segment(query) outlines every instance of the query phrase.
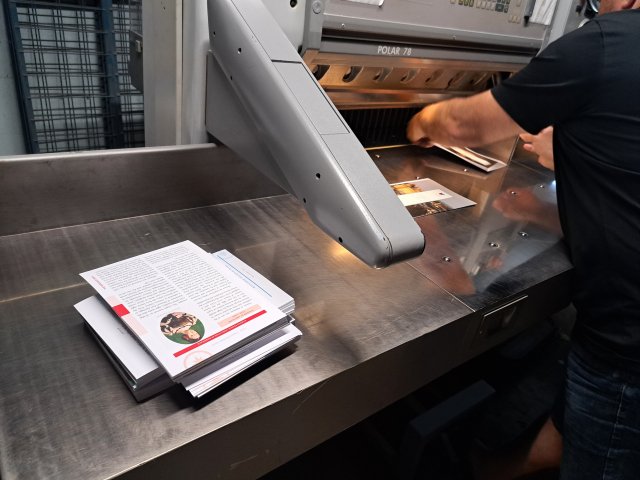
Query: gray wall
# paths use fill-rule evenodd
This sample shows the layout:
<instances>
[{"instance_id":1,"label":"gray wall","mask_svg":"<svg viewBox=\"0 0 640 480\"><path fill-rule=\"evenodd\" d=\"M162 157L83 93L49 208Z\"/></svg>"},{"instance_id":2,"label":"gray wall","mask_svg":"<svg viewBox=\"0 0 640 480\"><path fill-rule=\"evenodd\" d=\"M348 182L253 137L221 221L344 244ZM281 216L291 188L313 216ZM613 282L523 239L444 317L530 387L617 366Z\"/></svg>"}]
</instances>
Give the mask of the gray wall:
<instances>
[{"instance_id":1,"label":"gray wall","mask_svg":"<svg viewBox=\"0 0 640 480\"><path fill-rule=\"evenodd\" d=\"M25 148L19 107L18 105L13 68L7 31L4 12L3 8L0 8L0 155L22 154L26 152Z\"/></svg>"}]
</instances>

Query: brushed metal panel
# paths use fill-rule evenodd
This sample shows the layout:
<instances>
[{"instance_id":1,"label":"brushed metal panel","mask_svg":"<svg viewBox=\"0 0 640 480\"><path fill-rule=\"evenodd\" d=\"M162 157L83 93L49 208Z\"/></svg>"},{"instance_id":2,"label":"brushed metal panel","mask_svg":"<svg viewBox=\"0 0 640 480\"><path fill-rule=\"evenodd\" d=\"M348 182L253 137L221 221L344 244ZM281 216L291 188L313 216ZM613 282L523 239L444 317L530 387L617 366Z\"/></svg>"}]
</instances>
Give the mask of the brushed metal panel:
<instances>
[{"instance_id":1,"label":"brushed metal panel","mask_svg":"<svg viewBox=\"0 0 640 480\"><path fill-rule=\"evenodd\" d=\"M427 239L427 247L421 256L408 262L413 267L476 311L492 306L543 281L571 270L560 230L555 195L555 182L551 173L540 169L533 158L523 155L519 149L513 162L506 168L487 173L478 170L437 149L426 150L415 147L371 151L382 171L390 182L408 181L418 177L434 179L446 187L477 202L476 206L415 218Z\"/></svg>"},{"instance_id":2,"label":"brushed metal panel","mask_svg":"<svg viewBox=\"0 0 640 480\"><path fill-rule=\"evenodd\" d=\"M279 194L284 192L226 148L207 144L187 146L156 147L58 154L47 154L0 157L0 183L2 187L0 206L0 236L58 227L216 204Z\"/></svg>"},{"instance_id":3,"label":"brushed metal panel","mask_svg":"<svg viewBox=\"0 0 640 480\"><path fill-rule=\"evenodd\" d=\"M320 232L291 196L278 196L223 205L0 237L0 358L5 366L0 375L0 473L3 479L29 478L72 479L109 478L151 462L132 477L160 469L156 478L185 478L206 472L213 478L251 478L269 470L403 396L461 361L450 349L431 350L420 345L441 329L449 342L464 339L463 323L456 323L471 310L404 263L381 271L369 269ZM211 251L225 247L247 261L295 297L297 306L295 315L305 335L295 349L208 397L204 402L196 402L178 387L138 405L82 324L71 305L93 293L77 276L81 271L185 239L189 239Z\"/></svg>"}]
</instances>

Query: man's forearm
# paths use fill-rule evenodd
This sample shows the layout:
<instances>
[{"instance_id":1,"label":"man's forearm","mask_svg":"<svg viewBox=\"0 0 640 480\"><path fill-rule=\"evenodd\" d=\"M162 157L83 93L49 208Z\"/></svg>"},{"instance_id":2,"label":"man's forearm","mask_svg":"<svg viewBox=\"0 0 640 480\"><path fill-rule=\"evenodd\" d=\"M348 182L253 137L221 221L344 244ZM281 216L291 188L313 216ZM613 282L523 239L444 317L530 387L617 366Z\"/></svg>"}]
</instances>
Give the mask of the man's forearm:
<instances>
[{"instance_id":1,"label":"man's forearm","mask_svg":"<svg viewBox=\"0 0 640 480\"><path fill-rule=\"evenodd\" d=\"M476 146L483 145L516 135L523 131L504 111L497 103L489 91L469 97L463 98L455 98L427 106L412 119L407 130L407 137L413 142L428 145L438 143L450 146Z\"/></svg>"}]
</instances>

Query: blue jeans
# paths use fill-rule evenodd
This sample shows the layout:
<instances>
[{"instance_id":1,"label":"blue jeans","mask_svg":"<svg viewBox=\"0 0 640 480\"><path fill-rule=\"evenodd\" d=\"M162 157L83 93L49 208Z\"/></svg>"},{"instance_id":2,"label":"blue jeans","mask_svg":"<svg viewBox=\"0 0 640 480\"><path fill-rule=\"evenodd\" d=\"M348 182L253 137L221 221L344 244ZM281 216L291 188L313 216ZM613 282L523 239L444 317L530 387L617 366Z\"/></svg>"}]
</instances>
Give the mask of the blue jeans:
<instances>
[{"instance_id":1,"label":"blue jeans","mask_svg":"<svg viewBox=\"0 0 640 480\"><path fill-rule=\"evenodd\" d=\"M564 418L562 427L563 439L563 456L560 480L588 480L592 479L613 480L640 480L640 375L623 371L572 348L567 361Z\"/></svg>"}]
</instances>

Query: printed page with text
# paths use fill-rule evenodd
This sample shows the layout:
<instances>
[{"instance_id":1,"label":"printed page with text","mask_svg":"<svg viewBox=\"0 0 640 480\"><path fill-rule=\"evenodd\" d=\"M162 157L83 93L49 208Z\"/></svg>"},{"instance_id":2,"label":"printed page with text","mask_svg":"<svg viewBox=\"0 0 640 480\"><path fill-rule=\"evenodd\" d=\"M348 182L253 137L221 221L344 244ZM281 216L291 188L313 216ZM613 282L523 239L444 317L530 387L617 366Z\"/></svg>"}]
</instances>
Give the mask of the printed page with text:
<instances>
[{"instance_id":1,"label":"printed page with text","mask_svg":"<svg viewBox=\"0 0 640 480\"><path fill-rule=\"evenodd\" d=\"M185 241L80 274L99 294L174 380L178 377L230 352L268 332L287 323L286 315L274 305L222 265L219 260L191 242Z\"/></svg>"}]
</instances>

